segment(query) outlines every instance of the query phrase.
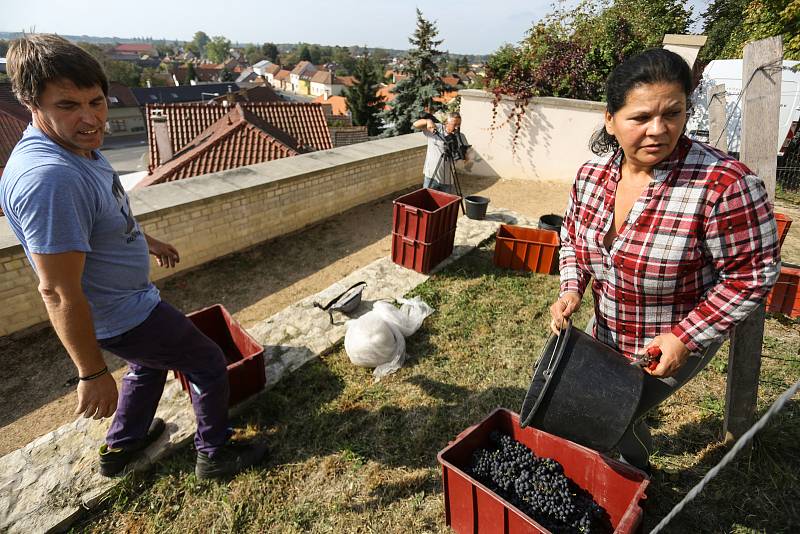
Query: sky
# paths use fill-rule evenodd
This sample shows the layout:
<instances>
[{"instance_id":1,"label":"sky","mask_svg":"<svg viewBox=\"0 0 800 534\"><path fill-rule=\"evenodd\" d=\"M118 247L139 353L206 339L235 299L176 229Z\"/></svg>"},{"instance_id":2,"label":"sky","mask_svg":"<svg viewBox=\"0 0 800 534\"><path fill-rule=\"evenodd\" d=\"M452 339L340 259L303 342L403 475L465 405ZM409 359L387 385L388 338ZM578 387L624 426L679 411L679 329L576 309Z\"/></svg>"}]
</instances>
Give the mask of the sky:
<instances>
[{"instance_id":1,"label":"sky","mask_svg":"<svg viewBox=\"0 0 800 534\"><path fill-rule=\"evenodd\" d=\"M200 29L210 36L223 35L234 43L286 43L307 42L328 45L365 45L372 47L409 49L408 38L415 30L415 8L419 8L425 17L437 23L442 50L462 54L489 54L504 44L519 42L529 28L551 10L553 0L417 0L413 2L402 0L327 0L323 1L293 0L278 2L271 0L195 0L191 2L176 0L139 0L135 2L84 0L5 0L5 6L0 9L0 31L14 32L25 31L124 38L143 37L189 40ZM689 0L689 4L702 8L706 0Z\"/></svg>"}]
</instances>

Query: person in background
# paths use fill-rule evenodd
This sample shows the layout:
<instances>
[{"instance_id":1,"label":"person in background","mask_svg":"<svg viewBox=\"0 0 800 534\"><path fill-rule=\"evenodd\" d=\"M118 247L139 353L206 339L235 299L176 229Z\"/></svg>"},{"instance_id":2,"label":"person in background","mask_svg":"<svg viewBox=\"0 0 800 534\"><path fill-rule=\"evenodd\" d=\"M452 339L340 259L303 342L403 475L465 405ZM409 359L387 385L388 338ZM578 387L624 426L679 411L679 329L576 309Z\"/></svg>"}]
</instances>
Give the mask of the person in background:
<instances>
[{"instance_id":1,"label":"person in background","mask_svg":"<svg viewBox=\"0 0 800 534\"><path fill-rule=\"evenodd\" d=\"M581 166L574 184L561 231L560 296L551 307L551 328L555 334L578 308L591 278L595 309L592 336L634 360L655 346L662 352L656 368L646 371L642 398L633 423L617 446L624 461L647 471L653 446L644 416L704 368L732 328L761 304L779 275L780 263L776 224L764 183L740 162L706 144L691 140L684 135L692 83L689 66L678 54L662 49L650 49L629 59L617 67L607 78L605 124L593 137L591 147L598 157Z\"/></svg>"},{"instance_id":2,"label":"person in background","mask_svg":"<svg viewBox=\"0 0 800 534\"><path fill-rule=\"evenodd\" d=\"M460 131L461 123L461 115L457 112L448 113L446 124L442 124L429 114L413 123L414 128L422 131L427 138L427 149L423 172L424 178L423 187L433 189L455 195L454 177L452 175L450 163L446 158L452 155L448 153L448 144L446 140L450 136L459 136L461 146L469 146L465 137ZM465 163L468 167L469 163L465 155Z\"/></svg>"},{"instance_id":3,"label":"person in background","mask_svg":"<svg viewBox=\"0 0 800 534\"><path fill-rule=\"evenodd\" d=\"M267 448L263 443L232 442L228 419L229 389L225 358L220 348L200 332L185 315L161 299L158 290L149 279L150 254L166 269L181 261L176 248L144 233L131 212L129 200L117 174L99 150L103 142L107 116L108 81L99 63L83 49L56 35L28 35L10 43L7 65L15 95L32 112L32 121L11 154L0 182L0 204L39 279L39 290L55 330L79 372L77 414L97 420L115 415L99 455L100 472L107 476L117 475L165 430L165 421L154 417L169 369L179 370L188 377L197 425L195 444L197 451L196 473L199 478L225 477L259 461ZM128 361L131 370L123 377L120 394L104 360L101 347Z\"/></svg>"}]
</instances>

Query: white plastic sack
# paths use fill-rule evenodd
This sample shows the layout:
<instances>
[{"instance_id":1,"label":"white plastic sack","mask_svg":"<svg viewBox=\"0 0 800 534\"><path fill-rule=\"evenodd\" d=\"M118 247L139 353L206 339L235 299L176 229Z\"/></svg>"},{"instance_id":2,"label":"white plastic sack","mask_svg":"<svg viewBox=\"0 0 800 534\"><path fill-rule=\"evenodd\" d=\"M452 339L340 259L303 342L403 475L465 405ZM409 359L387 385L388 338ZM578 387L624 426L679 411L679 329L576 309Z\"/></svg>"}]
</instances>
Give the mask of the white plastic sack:
<instances>
[{"instance_id":1,"label":"white plastic sack","mask_svg":"<svg viewBox=\"0 0 800 534\"><path fill-rule=\"evenodd\" d=\"M373 375L376 380L394 372L402 366L406 357L405 346L405 336L410 336L418 330L424 321L434 310L418 297L411 299L398 299L401 305L399 309L389 303L380 301L375 303L373 310L357 319L348 321L345 339L345 349L352 363L358 366L375 368Z\"/></svg>"}]
</instances>

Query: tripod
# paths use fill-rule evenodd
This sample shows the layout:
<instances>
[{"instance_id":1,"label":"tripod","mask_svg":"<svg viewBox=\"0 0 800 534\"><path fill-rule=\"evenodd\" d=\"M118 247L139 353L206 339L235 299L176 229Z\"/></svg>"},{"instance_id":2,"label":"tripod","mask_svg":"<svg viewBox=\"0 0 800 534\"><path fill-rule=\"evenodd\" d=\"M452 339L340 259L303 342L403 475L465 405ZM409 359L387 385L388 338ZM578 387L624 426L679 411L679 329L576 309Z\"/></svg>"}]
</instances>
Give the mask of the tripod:
<instances>
[{"instance_id":1,"label":"tripod","mask_svg":"<svg viewBox=\"0 0 800 534\"><path fill-rule=\"evenodd\" d=\"M444 165L444 176L446 177L449 171L455 191L459 198L462 214L466 214L464 204L463 195L460 184L453 155L451 154L446 141L437 131L436 135L444 142L444 149L436 165L431 178L435 178L438 174L439 169Z\"/></svg>"}]
</instances>

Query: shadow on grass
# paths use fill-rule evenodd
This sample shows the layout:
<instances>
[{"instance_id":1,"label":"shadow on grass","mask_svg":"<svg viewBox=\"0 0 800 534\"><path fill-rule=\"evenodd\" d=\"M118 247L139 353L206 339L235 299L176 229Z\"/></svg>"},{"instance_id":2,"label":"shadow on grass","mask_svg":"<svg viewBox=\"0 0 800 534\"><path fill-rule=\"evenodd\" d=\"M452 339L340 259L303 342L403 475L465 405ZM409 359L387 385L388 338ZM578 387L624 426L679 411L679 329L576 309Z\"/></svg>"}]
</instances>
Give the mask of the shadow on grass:
<instances>
[{"instance_id":1,"label":"shadow on grass","mask_svg":"<svg viewBox=\"0 0 800 534\"><path fill-rule=\"evenodd\" d=\"M707 532L722 533L747 531L777 533L797 532L800 522L800 486L798 482L800 470L800 427L795 422L800 413L800 401L791 400L784 407L755 438L751 449L742 451L706 485L704 490L671 521L665 532ZM675 433L657 440L656 444L660 457L671 457L678 462L687 458L691 465L671 473L658 470L649 489L645 518L645 531L652 529L714 467L720 462L729 449L718 441L722 423L720 416L709 415L695 422L684 425ZM766 410L762 410L756 417L761 417Z\"/></svg>"}]
</instances>

